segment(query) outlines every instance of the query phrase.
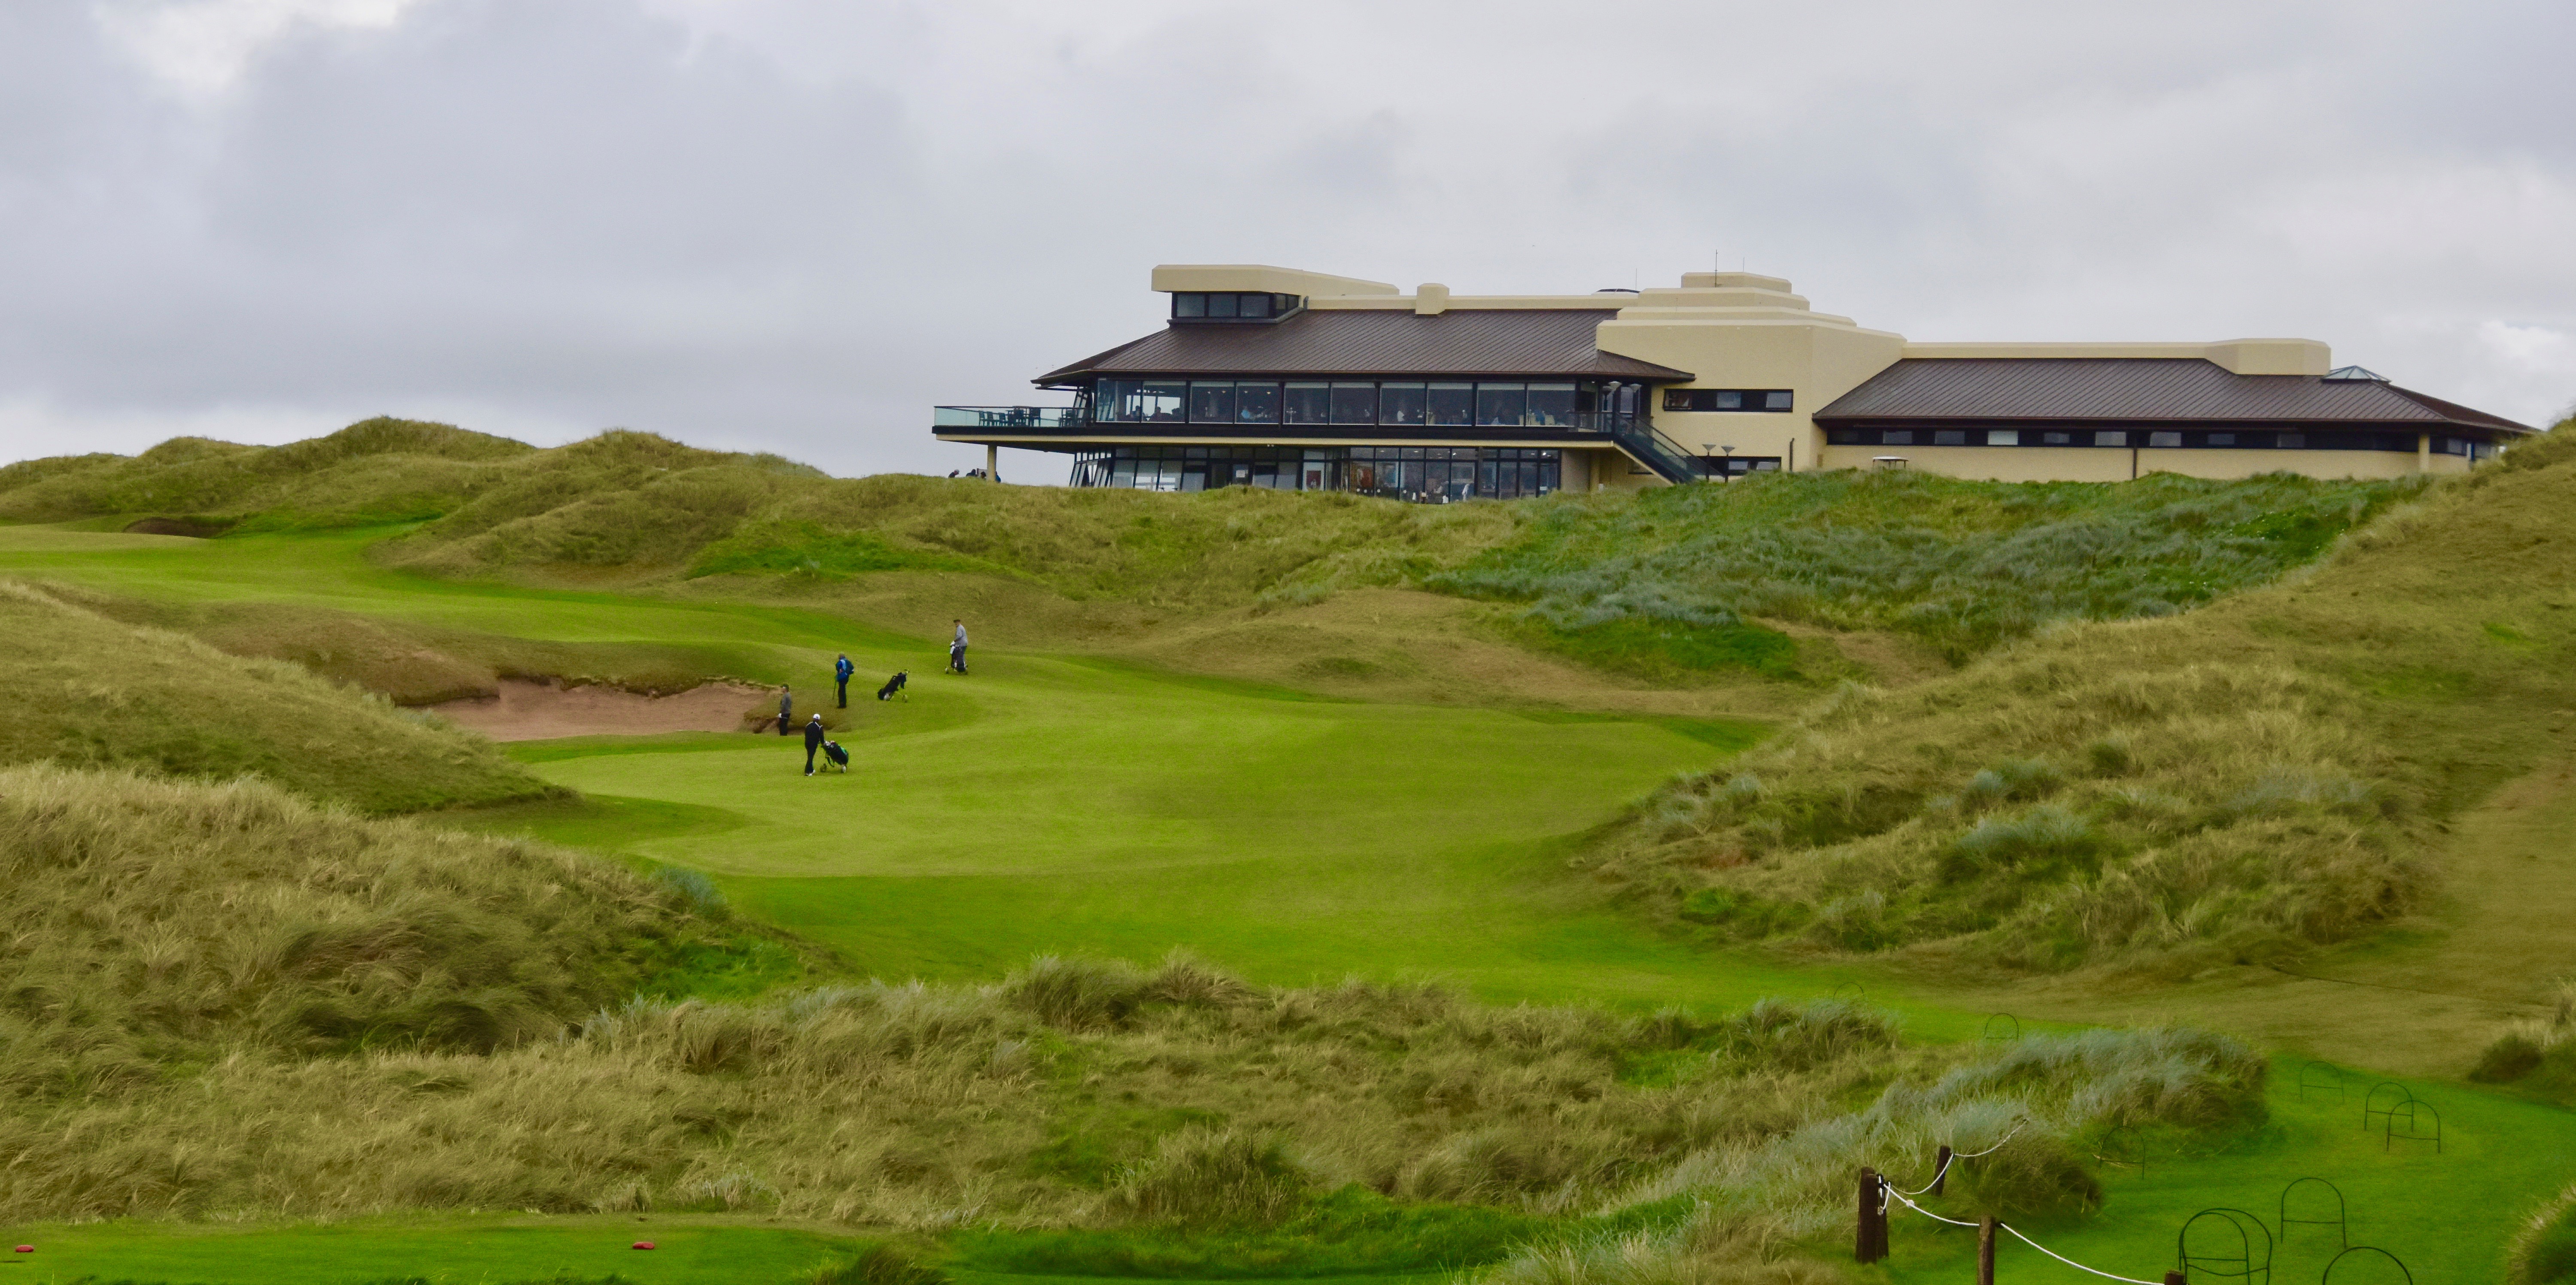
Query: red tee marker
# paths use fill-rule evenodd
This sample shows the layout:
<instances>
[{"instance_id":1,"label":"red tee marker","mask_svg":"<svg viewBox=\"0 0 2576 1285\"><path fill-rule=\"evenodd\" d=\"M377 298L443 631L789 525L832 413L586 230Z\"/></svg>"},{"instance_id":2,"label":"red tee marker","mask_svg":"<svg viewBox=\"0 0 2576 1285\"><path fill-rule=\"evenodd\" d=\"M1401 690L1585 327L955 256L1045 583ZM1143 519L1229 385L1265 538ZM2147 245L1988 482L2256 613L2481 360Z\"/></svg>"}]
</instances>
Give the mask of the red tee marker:
<instances>
[{"instance_id":1,"label":"red tee marker","mask_svg":"<svg viewBox=\"0 0 2576 1285\"><path fill-rule=\"evenodd\" d=\"M652 1250L656 1247L653 1241L637 1241L632 1244L631 1248L635 1250Z\"/></svg>"},{"instance_id":2,"label":"red tee marker","mask_svg":"<svg viewBox=\"0 0 2576 1285\"><path fill-rule=\"evenodd\" d=\"M15 1252L23 1254L34 1252L34 1246L30 1244L23 1244L15 1246Z\"/></svg>"}]
</instances>

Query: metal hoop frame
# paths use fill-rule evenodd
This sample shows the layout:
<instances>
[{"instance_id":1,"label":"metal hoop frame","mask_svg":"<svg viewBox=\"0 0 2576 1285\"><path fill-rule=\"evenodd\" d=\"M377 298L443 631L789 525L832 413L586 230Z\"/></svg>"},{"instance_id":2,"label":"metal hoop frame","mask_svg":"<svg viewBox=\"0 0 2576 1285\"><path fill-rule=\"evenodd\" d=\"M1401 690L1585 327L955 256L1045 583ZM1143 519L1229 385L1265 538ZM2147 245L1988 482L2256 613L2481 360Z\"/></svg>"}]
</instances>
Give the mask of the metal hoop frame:
<instances>
[{"instance_id":1,"label":"metal hoop frame","mask_svg":"<svg viewBox=\"0 0 2576 1285\"><path fill-rule=\"evenodd\" d=\"M2022 1038L2021 1025L2015 1015L2008 1013L1997 1013L1989 1016L1981 1029L1981 1042L2015 1043ZM1998 1022L2009 1024L1998 1034Z\"/></svg>"},{"instance_id":2,"label":"metal hoop frame","mask_svg":"<svg viewBox=\"0 0 2576 1285\"><path fill-rule=\"evenodd\" d=\"M2391 1252L2374 1246L2349 1246L2329 1261L2320 1278L2320 1285L2329 1285L2336 1266L2347 1257L2356 1254L2375 1254L2385 1258L2400 1269L2408 1285L2413 1285L2411 1270Z\"/></svg>"},{"instance_id":3,"label":"metal hoop frame","mask_svg":"<svg viewBox=\"0 0 2576 1285\"><path fill-rule=\"evenodd\" d=\"M2104 1134L2096 1158L2106 1164L2135 1168L2139 1178L2144 1179L2147 1167L2144 1158L2139 1154L2138 1135L2133 1126L2123 1124L2115 1126ZM2117 1145L2125 1140L2126 1147Z\"/></svg>"},{"instance_id":4,"label":"metal hoop frame","mask_svg":"<svg viewBox=\"0 0 2576 1285\"><path fill-rule=\"evenodd\" d=\"M2290 1225L2332 1226L2338 1231L2338 1249L2349 1248L2348 1231L2348 1205L2344 1196L2336 1185L2318 1177L2302 1177L2285 1186L2280 1199L2278 1222L2281 1228L2280 1237L2282 1244L2286 1245ZM2337 1203L2337 1215L2335 1219L2293 1218L2287 1213L2291 1194L2305 1184L2317 1184L2332 1193Z\"/></svg>"},{"instance_id":5,"label":"metal hoop frame","mask_svg":"<svg viewBox=\"0 0 2576 1285\"><path fill-rule=\"evenodd\" d=\"M2331 1064L2320 1061L2310 1061L2301 1067L2297 1088L2299 1101L2305 1102L2312 1087L2321 1092L2329 1088L2334 1091L2338 1104L2346 1099L2347 1089L2342 1071ZM2323 1078L2316 1078L2315 1072L2323 1072Z\"/></svg>"},{"instance_id":6,"label":"metal hoop frame","mask_svg":"<svg viewBox=\"0 0 2576 1285\"><path fill-rule=\"evenodd\" d=\"M2371 1088L2365 1097L2362 1126L2367 1131L2374 1116L2385 1119L2406 1103L2413 1100L2413 1095L2404 1085L2391 1081L2382 1081ZM2393 1092L2394 1098L2383 1097L2383 1091Z\"/></svg>"},{"instance_id":7,"label":"metal hoop frame","mask_svg":"<svg viewBox=\"0 0 2576 1285\"><path fill-rule=\"evenodd\" d=\"M2387 1114L2382 1151L2388 1151L2396 1140L2434 1141L2437 1154L2441 1154L2444 1146L2442 1122L2439 1112L2429 1104L2410 1095L2404 1102ZM2405 1131L2400 1132L2395 1121L2401 1117L2407 1120ZM2423 1132L2424 1116L2430 1116L2431 1132Z\"/></svg>"},{"instance_id":8,"label":"metal hoop frame","mask_svg":"<svg viewBox=\"0 0 2576 1285\"><path fill-rule=\"evenodd\" d=\"M2270 1231L2257 1214L2230 1207L2214 1207L2200 1211L2186 1220L2177 1234L2177 1267L2187 1285L2197 1264L2204 1276L2243 1281L2248 1285L2270 1285L2274 1243ZM2188 1240L2192 1227L2204 1218L2214 1218L2236 1231L2240 1244L2240 1254L2194 1254L2189 1251ZM2239 1271L2219 1271L2216 1266L2230 1263L2242 1265ZM2261 1254L2258 1262L2255 1253L2256 1236L2260 1236Z\"/></svg>"}]
</instances>

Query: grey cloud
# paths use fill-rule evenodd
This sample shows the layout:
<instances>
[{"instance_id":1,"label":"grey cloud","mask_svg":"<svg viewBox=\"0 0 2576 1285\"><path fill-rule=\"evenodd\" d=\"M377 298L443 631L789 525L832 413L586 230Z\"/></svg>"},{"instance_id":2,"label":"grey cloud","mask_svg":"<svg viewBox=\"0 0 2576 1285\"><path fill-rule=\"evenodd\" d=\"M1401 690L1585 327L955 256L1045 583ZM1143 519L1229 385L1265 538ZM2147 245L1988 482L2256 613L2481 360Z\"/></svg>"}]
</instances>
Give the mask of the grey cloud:
<instances>
[{"instance_id":1,"label":"grey cloud","mask_svg":"<svg viewBox=\"0 0 2576 1285\"><path fill-rule=\"evenodd\" d=\"M968 464L924 432L931 403L1026 398L1027 376L1158 324L1144 274L1158 260L1269 261L1475 292L1662 282L1723 256L1795 278L1819 307L1926 338L2315 336L2425 389L2535 419L2576 398L2576 90L2551 63L2576 28L2564 5L2533 3L2084 6L1975 0L1949 6L1604 3L1573 25L1558 4L808 3L797 0L418 0L391 29L305 29L261 52L231 91L196 100L153 83L73 0L0 7L0 456L139 444L200 424L282 440L378 411L449 417L553 441L613 423L788 453L842 472ZM1015 460L1014 475L1052 481L1060 465Z\"/></svg>"}]
</instances>

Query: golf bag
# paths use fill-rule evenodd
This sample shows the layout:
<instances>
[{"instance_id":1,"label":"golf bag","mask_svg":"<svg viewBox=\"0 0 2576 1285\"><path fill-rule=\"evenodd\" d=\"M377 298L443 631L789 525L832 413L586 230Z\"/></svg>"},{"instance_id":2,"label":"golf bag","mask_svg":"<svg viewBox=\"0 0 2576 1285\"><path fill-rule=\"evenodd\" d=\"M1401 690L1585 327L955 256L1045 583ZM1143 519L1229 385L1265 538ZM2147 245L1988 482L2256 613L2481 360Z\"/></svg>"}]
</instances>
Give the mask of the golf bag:
<instances>
[{"instance_id":1,"label":"golf bag","mask_svg":"<svg viewBox=\"0 0 2576 1285\"><path fill-rule=\"evenodd\" d=\"M877 691L876 698L881 701L891 700L898 693L902 694L908 703L908 672L897 672Z\"/></svg>"},{"instance_id":2,"label":"golf bag","mask_svg":"<svg viewBox=\"0 0 2576 1285\"><path fill-rule=\"evenodd\" d=\"M965 660L965 648L960 645L951 644L949 660L949 672L963 675L968 672Z\"/></svg>"},{"instance_id":3,"label":"golf bag","mask_svg":"<svg viewBox=\"0 0 2576 1285\"><path fill-rule=\"evenodd\" d=\"M849 756L846 750L835 741L826 740L821 748L830 764L838 767L845 775L848 770Z\"/></svg>"}]
</instances>

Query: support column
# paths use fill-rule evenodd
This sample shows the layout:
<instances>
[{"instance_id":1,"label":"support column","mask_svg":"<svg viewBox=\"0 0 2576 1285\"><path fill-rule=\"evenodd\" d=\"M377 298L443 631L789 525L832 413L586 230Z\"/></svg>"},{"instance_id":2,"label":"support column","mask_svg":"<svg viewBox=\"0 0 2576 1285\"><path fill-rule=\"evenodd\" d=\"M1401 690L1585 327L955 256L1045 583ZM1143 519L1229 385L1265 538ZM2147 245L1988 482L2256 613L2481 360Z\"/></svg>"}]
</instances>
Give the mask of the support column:
<instances>
[{"instance_id":1,"label":"support column","mask_svg":"<svg viewBox=\"0 0 2576 1285\"><path fill-rule=\"evenodd\" d=\"M987 443L985 472L988 481L999 482L998 469L998 446Z\"/></svg>"},{"instance_id":2,"label":"support column","mask_svg":"<svg viewBox=\"0 0 2576 1285\"><path fill-rule=\"evenodd\" d=\"M2419 434L2417 473L2429 473L2432 467L2430 433Z\"/></svg>"}]
</instances>

